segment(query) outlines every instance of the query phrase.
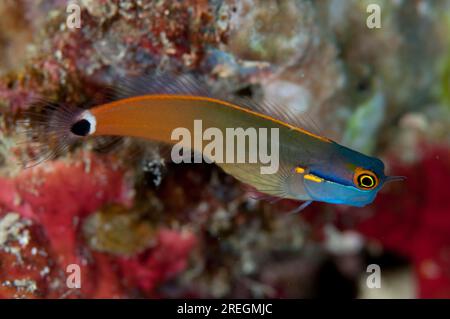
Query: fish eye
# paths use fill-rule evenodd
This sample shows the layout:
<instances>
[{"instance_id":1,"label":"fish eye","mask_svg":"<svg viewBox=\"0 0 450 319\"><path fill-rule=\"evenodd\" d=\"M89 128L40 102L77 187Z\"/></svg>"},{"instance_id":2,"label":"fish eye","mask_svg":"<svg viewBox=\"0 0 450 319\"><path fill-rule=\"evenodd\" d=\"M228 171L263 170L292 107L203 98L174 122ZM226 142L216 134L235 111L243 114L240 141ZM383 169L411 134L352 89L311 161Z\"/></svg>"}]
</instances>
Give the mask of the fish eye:
<instances>
[{"instance_id":1,"label":"fish eye","mask_svg":"<svg viewBox=\"0 0 450 319\"><path fill-rule=\"evenodd\" d=\"M358 177L359 186L366 188L372 188L375 184L375 180L371 175L363 174Z\"/></svg>"},{"instance_id":2,"label":"fish eye","mask_svg":"<svg viewBox=\"0 0 450 319\"><path fill-rule=\"evenodd\" d=\"M360 168L357 168L354 175L354 182L357 187L364 190L370 190L376 188L378 185L379 181L376 175L371 171Z\"/></svg>"}]
</instances>

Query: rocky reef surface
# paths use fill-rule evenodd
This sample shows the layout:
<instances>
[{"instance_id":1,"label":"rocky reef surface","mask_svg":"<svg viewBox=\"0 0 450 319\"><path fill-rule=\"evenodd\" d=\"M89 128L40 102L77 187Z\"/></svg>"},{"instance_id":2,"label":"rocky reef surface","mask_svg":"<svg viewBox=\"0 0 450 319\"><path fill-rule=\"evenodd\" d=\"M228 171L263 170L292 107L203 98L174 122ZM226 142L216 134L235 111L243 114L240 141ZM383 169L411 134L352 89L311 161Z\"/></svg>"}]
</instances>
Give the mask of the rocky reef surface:
<instances>
[{"instance_id":1,"label":"rocky reef surface","mask_svg":"<svg viewBox=\"0 0 450 319\"><path fill-rule=\"evenodd\" d=\"M338 1L192 0L180 1L158 0L75 0L81 11L81 28L68 28L67 2L62 0L0 1L0 298L71 298L276 297L364 296L367 264L378 263L387 274L400 270L408 278L384 291L384 297L450 297L450 201L447 184L450 179L450 27L449 2L417 0ZM407 182L387 185L372 206L359 209L315 203L296 216L287 213L299 204L286 200L275 203L255 200L247 188L212 164L173 165L165 160L161 146L128 139L111 151L100 152L93 143L84 143L64 154L26 170L17 165L33 150L30 144L22 143L21 122L37 97L80 105L90 105L117 76L143 74L156 69L184 72L197 72L234 94L275 100L300 117L305 112L327 135L345 145L383 158L391 175L407 175ZM377 3L382 9L381 29L367 28L367 5ZM81 268L81 288L67 286L68 266L74 264Z\"/></svg>"}]
</instances>

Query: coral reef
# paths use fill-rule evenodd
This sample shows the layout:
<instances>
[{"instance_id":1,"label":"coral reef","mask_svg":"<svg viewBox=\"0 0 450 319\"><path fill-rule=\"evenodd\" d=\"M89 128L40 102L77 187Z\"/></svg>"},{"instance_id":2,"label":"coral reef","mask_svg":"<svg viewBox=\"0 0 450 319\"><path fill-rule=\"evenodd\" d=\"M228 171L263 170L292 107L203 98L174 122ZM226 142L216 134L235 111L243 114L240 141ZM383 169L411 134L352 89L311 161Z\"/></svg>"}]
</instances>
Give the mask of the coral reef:
<instances>
[{"instance_id":1,"label":"coral reef","mask_svg":"<svg viewBox=\"0 0 450 319\"><path fill-rule=\"evenodd\" d=\"M368 29L366 23L368 1L246 0L133 1L127 0L75 1L81 7L81 28L68 28L66 1L52 0L28 1L0 2L0 236L0 298L65 298L284 297L289 298L334 296L353 297L360 295L357 282L364 279L367 264L390 254L403 257L417 279L417 297L450 297L448 214L450 210L447 182L450 178L449 89L449 5L443 1L370 1L382 6L382 29ZM211 164L166 164L163 146L128 139L112 151L100 152L92 142L79 145L63 155L26 170L16 164L33 151L31 143L18 144L22 137L20 120L27 118L26 110L40 111L33 101L40 98L86 106L105 98L103 91L119 76L143 74L155 69L198 72L231 94L276 100L298 116L305 113L327 135L361 151L383 157L389 173L408 177L404 184L393 184L385 188L372 206L360 209L314 203L298 215L286 214L299 204L285 200L275 203L253 199L250 190ZM71 263L81 266L81 288L75 290L66 285Z\"/></svg>"}]
</instances>

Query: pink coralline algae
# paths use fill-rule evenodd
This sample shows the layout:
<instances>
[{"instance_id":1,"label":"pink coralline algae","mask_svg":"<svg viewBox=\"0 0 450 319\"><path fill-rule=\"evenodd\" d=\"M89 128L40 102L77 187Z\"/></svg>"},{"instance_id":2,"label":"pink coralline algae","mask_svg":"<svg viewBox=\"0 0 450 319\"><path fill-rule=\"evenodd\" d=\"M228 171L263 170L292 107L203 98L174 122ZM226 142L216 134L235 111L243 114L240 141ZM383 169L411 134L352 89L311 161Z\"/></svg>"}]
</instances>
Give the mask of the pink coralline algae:
<instances>
[{"instance_id":1,"label":"pink coralline algae","mask_svg":"<svg viewBox=\"0 0 450 319\"><path fill-rule=\"evenodd\" d=\"M449 72L442 72L442 80L435 71L449 59L448 14L449 4L445 1L374 1L382 6L382 29L368 29L365 1L254 0L194 0L178 1L86 0L74 1L80 7L81 29L68 27L67 0L16 1L0 1L0 298L201 297L269 297L308 298L331 294L357 297L356 283L364 272L362 251L369 247L363 236L380 244L380 250L407 257L417 272L420 297L450 297L449 199L446 185L450 179L448 149L448 105L444 105ZM357 209L314 202L298 215L285 214L299 206L298 201L257 200L242 184L212 164L173 164L166 160L164 146L127 138L118 146L100 153L95 140L81 142L65 153L22 172L13 160L21 154L35 155L34 143L17 144L24 137L20 131L31 117L25 111L45 113L37 99L87 108L108 99L106 90L119 78L149 73L157 70L193 73L205 78L214 89L222 89L231 95L275 101L297 117L304 117L325 135L349 147L380 157L385 156L389 174L407 175L406 183L386 185L372 205ZM350 293L334 292L321 268L334 263L347 265L343 281L351 283ZM73 264L81 266L81 289L67 288L67 266ZM419 147L415 143L426 135L427 146L438 140L443 148ZM417 126L412 135L402 125L405 120ZM352 231L347 243L337 230ZM339 277L339 270L332 269L332 279ZM411 164L396 159L407 156Z\"/></svg>"},{"instance_id":2,"label":"pink coralline algae","mask_svg":"<svg viewBox=\"0 0 450 319\"><path fill-rule=\"evenodd\" d=\"M196 241L195 237L190 232L181 233L166 229L161 229L158 234L156 240L156 244L154 248L134 258L128 259L120 259L119 263L125 278L132 286L140 288L150 296L158 284L171 279L186 268L187 264L187 258L192 249L195 245Z\"/></svg>"},{"instance_id":3,"label":"pink coralline algae","mask_svg":"<svg viewBox=\"0 0 450 319\"><path fill-rule=\"evenodd\" d=\"M139 286L146 295L151 296L157 284L171 278L186 266L186 259L195 242L194 237L188 232L181 233L167 229L161 229L157 232L154 245L139 256L126 259L91 251L84 242L79 229L86 217L104 205L113 203L131 207L133 200L133 194L123 170L119 169L111 162L89 154L84 154L82 161L75 162L55 161L45 167L41 166L26 170L14 178L0 178L0 210L3 220L12 219L11 225L6 225L1 231L6 234L0 250L2 261L0 268L0 297L74 297L122 297L126 290L126 283L133 283L133 289ZM66 284L66 267L72 263L81 266L81 289L69 290ZM17 245L14 245L13 228L18 238ZM27 282L29 286L23 287ZM2 245L8 242L8 246Z\"/></svg>"}]
</instances>

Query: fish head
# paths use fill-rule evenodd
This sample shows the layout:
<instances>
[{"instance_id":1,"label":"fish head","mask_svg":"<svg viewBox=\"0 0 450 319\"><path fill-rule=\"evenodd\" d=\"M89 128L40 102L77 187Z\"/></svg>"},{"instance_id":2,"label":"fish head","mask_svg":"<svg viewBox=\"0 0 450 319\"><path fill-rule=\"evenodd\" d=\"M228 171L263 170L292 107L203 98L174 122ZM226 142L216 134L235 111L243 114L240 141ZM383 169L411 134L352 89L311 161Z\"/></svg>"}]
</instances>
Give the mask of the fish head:
<instances>
[{"instance_id":1,"label":"fish head","mask_svg":"<svg viewBox=\"0 0 450 319\"><path fill-rule=\"evenodd\" d=\"M383 162L377 158L368 156L337 144L336 150L329 157L329 161L319 161L311 165L307 174L302 175L304 188L309 195L313 200L336 204L343 204L351 206L361 207L372 203L379 191L387 181L398 180L405 179L401 177L386 176L384 171L385 167Z\"/></svg>"}]
</instances>

